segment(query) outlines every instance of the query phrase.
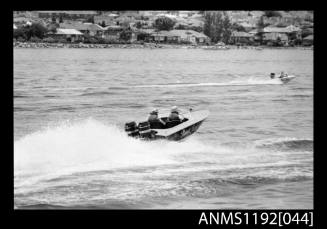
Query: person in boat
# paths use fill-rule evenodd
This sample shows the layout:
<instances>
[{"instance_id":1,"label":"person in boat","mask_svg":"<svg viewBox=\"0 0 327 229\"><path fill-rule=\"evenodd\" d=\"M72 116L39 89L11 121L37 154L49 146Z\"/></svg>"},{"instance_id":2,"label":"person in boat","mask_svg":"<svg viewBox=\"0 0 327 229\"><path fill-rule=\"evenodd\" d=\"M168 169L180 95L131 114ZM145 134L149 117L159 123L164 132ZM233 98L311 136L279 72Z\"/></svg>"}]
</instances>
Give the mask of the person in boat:
<instances>
[{"instance_id":1,"label":"person in boat","mask_svg":"<svg viewBox=\"0 0 327 229\"><path fill-rule=\"evenodd\" d=\"M177 106L173 106L175 107L172 107L171 112L168 118L169 121L180 121L182 120L179 114L179 110Z\"/></svg>"},{"instance_id":2,"label":"person in boat","mask_svg":"<svg viewBox=\"0 0 327 229\"><path fill-rule=\"evenodd\" d=\"M274 79L275 77L275 73L271 73L270 75L271 79Z\"/></svg>"},{"instance_id":3,"label":"person in boat","mask_svg":"<svg viewBox=\"0 0 327 229\"><path fill-rule=\"evenodd\" d=\"M166 124L163 120L158 117L158 109L155 109L150 112L150 116L148 117L148 121L150 124L150 128L153 129L159 129L164 128Z\"/></svg>"},{"instance_id":4,"label":"person in boat","mask_svg":"<svg viewBox=\"0 0 327 229\"><path fill-rule=\"evenodd\" d=\"M282 71L279 78L282 78L287 77L287 74L286 74Z\"/></svg>"}]
</instances>

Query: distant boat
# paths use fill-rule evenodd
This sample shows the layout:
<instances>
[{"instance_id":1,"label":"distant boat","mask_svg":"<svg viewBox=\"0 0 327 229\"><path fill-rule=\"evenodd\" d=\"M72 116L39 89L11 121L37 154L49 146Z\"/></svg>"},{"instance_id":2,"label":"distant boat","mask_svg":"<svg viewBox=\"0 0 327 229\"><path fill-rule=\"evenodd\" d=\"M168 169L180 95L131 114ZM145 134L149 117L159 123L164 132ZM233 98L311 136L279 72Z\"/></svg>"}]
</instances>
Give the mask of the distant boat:
<instances>
[{"instance_id":1,"label":"distant boat","mask_svg":"<svg viewBox=\"0 0 327 229\"><path fill-rule=\"evenodd\" d=\"M278 78L284 83L286 83L295 78L297 76L291 75L286 75L288 76L280 77Z\"/></svg>"}]
</instances>

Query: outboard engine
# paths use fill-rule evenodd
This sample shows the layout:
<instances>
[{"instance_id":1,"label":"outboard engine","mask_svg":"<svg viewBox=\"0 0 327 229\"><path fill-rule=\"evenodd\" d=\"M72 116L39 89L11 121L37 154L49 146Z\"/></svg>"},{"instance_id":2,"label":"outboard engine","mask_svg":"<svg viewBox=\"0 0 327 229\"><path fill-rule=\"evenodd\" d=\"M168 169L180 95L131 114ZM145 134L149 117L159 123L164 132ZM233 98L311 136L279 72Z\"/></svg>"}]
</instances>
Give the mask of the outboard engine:
<instances>
[{"instance_id":1,"label":"outboard engine","mask_svg":"<svg viewBox=\"0 0 327 229\"><path fill-rule=\"evenodd\" d=\"M138 126L138 130L139 130L140 137L145 138L152 138L152 132L150 128L150 124L147 120L146 122L140 122Z\"/></svg>"},{"instance_id":2,"label":"outboard engine","mask_svg":"<svg viewBox=\"0 0 327 229\"><path fill-rule=\"evenodd\" d=\"M125 124L125 130L128 134L128 136L134 137L139 135L139 131L137 127L137 125L135 121L131 122L129 122Z\"/></svg>"}]
</instances>

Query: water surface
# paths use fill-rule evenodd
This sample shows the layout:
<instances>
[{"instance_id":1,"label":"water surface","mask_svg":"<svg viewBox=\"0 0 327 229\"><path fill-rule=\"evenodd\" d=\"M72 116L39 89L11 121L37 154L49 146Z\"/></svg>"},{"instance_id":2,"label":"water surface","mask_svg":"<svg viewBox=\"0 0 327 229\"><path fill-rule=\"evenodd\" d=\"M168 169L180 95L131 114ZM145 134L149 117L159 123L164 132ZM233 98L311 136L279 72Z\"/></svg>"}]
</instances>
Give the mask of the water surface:
<instances>
[{"instance_id":1,"label":"water surface","mask_svg":"<svg viewBox=\"0 0 327 229\"><path fill-rule=\"evenodd\" d=\"M313 208L313 50L230 50L166 49L17 49L14 53L14 203L17 208L231 208ZM153 107L164 110L174 105L184 108L209 109L211 114L195 135L182 142L144 142L126 137L123 128L124 122L143 119ZM284 71L297 77L287 84L269 78L269 73Z\"/></svg>"}]
</instances>

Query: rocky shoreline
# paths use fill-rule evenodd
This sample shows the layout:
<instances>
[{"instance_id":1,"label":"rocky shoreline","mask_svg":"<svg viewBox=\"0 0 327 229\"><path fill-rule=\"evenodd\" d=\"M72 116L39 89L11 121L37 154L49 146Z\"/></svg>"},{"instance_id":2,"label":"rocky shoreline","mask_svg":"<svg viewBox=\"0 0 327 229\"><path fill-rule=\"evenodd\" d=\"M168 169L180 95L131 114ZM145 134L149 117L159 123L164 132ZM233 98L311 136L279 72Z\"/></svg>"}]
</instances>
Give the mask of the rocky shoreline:
<instances>
[{"instance_id":1,"label":"rocky shoreline","mask_svg":"<svg viewBox=\"0 0 327 229\"><path fill-rule=\"evenodd\" d=\"M214 46L192 45L165 44L148 43L140 44L100 44L68 43L45 43L37 42L39 43L29 42L16 42L12 43L14 48L123 48L127 48L129 49L134 48L138 49L143 48L147 48L152 49L157 48L190 49L210 49L210 50L214 49L218 50L239 49L254 49L258 50L267 49L304 49L313 50L313 47L280 47L262 46L258 47L252 46L237 46L229 45L225 47L217 48Z\"/></svg>"}]
</instances>

